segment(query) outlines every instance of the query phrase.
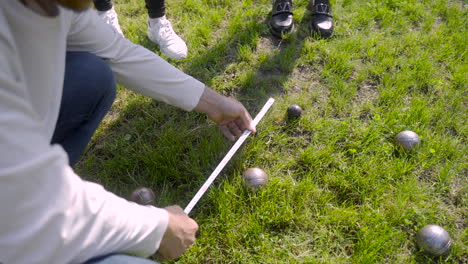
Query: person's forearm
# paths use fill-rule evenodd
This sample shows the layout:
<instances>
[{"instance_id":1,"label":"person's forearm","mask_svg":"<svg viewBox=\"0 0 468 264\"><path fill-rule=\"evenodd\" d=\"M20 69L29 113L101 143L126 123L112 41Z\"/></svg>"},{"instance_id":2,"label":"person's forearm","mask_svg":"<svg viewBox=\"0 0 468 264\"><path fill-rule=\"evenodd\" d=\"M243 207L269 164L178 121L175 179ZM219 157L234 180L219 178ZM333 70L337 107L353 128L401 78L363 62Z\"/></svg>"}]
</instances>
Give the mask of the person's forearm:
<instances>
[{"instance_id":1,"label":"person's forearm","mask_svg":"<svg viewBox=\"0 0 468 264\"><path fill-rule=\"evenodd\" d=\"M219 94L210 88L205 86L204 90L198 102L198 103L193 110L197 112L206 114L206 115L212 117L210 116L216 115L217 112L219 112L220 105L224 99L225 97Z\"/></svg>"}]
</instances>

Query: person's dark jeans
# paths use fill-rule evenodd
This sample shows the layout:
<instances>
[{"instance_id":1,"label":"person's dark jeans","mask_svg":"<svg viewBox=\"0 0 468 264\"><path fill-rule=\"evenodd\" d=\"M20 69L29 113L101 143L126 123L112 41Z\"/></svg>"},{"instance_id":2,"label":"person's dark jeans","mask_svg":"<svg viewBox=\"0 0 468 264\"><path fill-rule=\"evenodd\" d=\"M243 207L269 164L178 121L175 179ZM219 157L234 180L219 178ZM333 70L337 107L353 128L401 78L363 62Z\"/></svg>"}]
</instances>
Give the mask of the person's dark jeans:
<instances>
[{"instance_id":1,"label":"person's dark jeans","mask_svg":"<svg viewBox=\"0 0 468 264\"><path fill-rule=\"evenodd\" d=\"M159 263L147 259L131 256L119 254L115 254L107 256L106 256L93 259L86 262L83 264L157 264Z\"/></svg>"},{"instance_id":2,"label":"person's dark jeans","mask_svg":"<svg viewBox=\"0 0 468 264\"><path fill-rule=\"evenodd\" d=\"M110 108L115 98L116 92L116 84L113 73L105 61L97 56L87 52L67 52L66 57L65 77L63 87L63 92L58 120L56 126L51 142L53 144L60 144L68 154L70 166L72 166L78 161L98 126Z\"/></svg>"},{"instance_id":3,"label":"person's dark jeans","mask_svg":"<svg viewBox=\"0 0 468 264\"><path fill-rule=\"evenodd\" d=\"M165 15L165 0L145 0L146 6L148 12L148 16L151 18L157 18L161 17ZM94 0L94 4L95 8L99 11L106 11L110 10L113 6L113 4L112 0Z\"/></svg>"},{"instance_id":4,"label":"person's dark jeans","mask_svg":"<svg viewBox=\"0 0 468 264\"><path fill-rule=\"evenodd\" d=\"M165 15L165 11L166 7L165 4L165 0L145 0L146 6L148 13L149 18L157 18L161 17Z\"/></svg>"}]
</instances>

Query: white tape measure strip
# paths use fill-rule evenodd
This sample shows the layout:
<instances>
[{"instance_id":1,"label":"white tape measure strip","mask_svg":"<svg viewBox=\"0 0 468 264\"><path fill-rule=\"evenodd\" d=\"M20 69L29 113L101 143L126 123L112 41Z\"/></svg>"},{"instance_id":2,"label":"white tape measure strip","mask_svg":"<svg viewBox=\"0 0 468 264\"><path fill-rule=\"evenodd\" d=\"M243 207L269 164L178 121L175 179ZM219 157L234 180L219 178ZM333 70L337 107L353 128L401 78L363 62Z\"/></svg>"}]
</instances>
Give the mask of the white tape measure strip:
<instances>
[{"instance_id":1,"label":"white tape measure strip","mask_svg":"<svg viewBox=\"0 0 468 264\"><path fill-rule=\"evenodd\" d=\"M252 132L249 130L245 130L243 133L218 165L206 181L195 195L187 206L184 210L185 214L189 214L193 208L206 191L228 162L243 143L246 139ZM269 99L254 119L253 122L253 126L256 126L266 113L275 101L273 98L269 98Z\"/></svg>"}]
</instances>

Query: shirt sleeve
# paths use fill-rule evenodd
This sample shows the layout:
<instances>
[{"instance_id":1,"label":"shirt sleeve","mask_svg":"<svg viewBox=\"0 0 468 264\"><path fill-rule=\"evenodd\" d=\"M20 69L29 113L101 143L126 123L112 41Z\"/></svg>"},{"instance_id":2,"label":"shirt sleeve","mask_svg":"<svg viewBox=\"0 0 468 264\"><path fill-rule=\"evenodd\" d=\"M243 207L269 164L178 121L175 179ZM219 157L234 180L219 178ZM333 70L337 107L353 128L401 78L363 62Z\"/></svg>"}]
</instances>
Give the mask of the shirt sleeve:
<instances>
[{"instance_id":1,"label":"shirt sleeve","mask_svg":"<svg viewBox=\"0 0 468 264\"><path fill-rule=\"evenodd\" d=\"M163 209L147 206L141 206L121 198L107 191L100 185L82 180L68 165L67 155L60 146L50 144L48 137L41 124L42 120L34 110L33 101L29 93L13 39L3 15L0 15L0 89L0 259L0 263L82 263L89 258L114 252L128 253L146 257L154 253L157 249L168 224L168 213Z\"/></svg>"},{"instance_id":2,"label":"shirt sleeve","mask_svg":"<svg viewBox=\"0 0 468 264\"><path fill-rule=\"evenodd\" d=\"M205 87L204 84L176 68L154 53L141 46L135 44L126 39L119 34L110 26L106 24L99 18L94 10L87 10L89 11L73 14L73 20L67 42L67 49L73 51L87 51L92 53L107 60L115 75L118 83L131 90L188 111L192 110L198 103Z\"/></svg>"}]
</instances>

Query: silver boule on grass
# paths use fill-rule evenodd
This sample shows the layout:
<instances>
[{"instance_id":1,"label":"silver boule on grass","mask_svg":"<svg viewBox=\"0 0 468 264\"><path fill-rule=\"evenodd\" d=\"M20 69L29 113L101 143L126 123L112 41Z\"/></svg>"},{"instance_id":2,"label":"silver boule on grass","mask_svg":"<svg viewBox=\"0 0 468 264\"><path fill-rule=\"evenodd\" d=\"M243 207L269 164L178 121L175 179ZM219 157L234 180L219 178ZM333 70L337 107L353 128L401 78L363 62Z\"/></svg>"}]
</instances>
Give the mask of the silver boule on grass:
<instances>
[{"instance_id":1,"label":"silver boule on grass","mask_svg":"<svg viewBox=\"0 0 468 264\"><path fill-rule=\"evenodd\" d=\"M262 187L268 183L268 177L267 175L262 169L258 168L250 168L243 172L242 179L243 182L248 188L253 189L257 189Z\"/></svg>"},{"instance_id":2,"label":"silver boule on grass","mask_svg":"<svg viewBox=\"0 0 468 264\"><path fill-rule=\"evenodd\" d=\"M139 187L132 192L130 196L130 201L132 201L138 204L143 205L155 205L155 196L154 192L150 189L145 187Z\"/></svg>"},{"instance_id":3,"label":"silver boule on grass","mask_svg":"<svg viewBox=\"0 0 468 264\"><path fill-rule=\"evenodd\" d=\"M303 110L299 105L294 105L296 104L289 106L287 110L287 115L289 119L295 119L299 118L302 114Z\"/></svg>"},{"instance_id":4,"label":"silver boule on grass","mask_svg":"<svg viewBox=\"0 0 468 264\"><path fill-rule=\"evenodd\" d=\"M432 256L436 257L446 255L450 252L452 242L450 237L446 230L444 230L441 226L435 225L427 225L422 228L416 233L416 243L421 250Z\"/></svg>"},{"instance_id":5,"label":"silver boule on grass","mask_svg":"<svg viewBox=\"0 0 468 264\"><path fill-rule=\"evenodd\" d=\"M395 139L396 143L403 148L408 151L412 150L415 147L420 143L420 138L415 132L407 130L403 131L398 134L397 135Z\"/></svg>"}]
</instances>

